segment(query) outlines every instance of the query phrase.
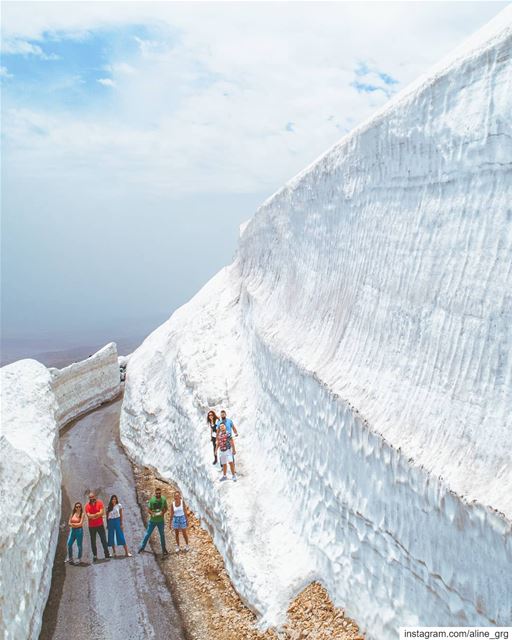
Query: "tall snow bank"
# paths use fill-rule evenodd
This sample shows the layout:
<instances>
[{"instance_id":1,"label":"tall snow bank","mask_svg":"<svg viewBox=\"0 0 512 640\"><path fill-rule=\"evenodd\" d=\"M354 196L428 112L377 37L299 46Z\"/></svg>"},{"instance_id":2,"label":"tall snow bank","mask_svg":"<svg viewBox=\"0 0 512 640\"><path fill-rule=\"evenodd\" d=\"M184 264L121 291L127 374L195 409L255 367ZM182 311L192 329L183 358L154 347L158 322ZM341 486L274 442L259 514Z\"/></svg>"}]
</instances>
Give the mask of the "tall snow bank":
<instances>
[{"instance_id":1,"label":"tall snow bank","mask_svg":"<svg viewBox=\"0 0 512 640\"><path fill-rule=\"evenodd\" d=\"M512 562L512 464L510 456L512 389L511 337L512 169L511 89L512 9L508 9L426 78L422 78L268 200L242 232L237 259L145 341L130 359L121 422L122 440L134 458L179 481L225 556L227 569L242 597L261 615L262 625L282 623L288 601L314 577L326 586L335 604L346 608L372 639L396 638L399 625L511 624ZM240 428L237 460L240 482L219 484L204 416L208 408L226 406Z\"/></svg>"},{"instance_id":2,"label":"tall snow bank","mask_svg":"<svg viewBox=\"0 0 512 640\"><path fill-rule=\"evenodd\" d=\"M61 474L57 454L58 429L55 419L56 402L52 389L50 372L41 364L32 360L22 360L0 369L2 396L2 431L0 437L0 509L3 524L0 528L0 636L6 640L38 639L44 607L49 593L53 563L57 539L61 500Z\"/></svg>"},{"instance_id":3,"label":"tall snow bank","mask_svg":"<svg viewBox=\"0 0 512 640\"><path fill-rule=\"evenodd\" d=\"M52 384L58 403L57 420L60 427L77 417L116 397L120 392L120 375L116 343L109 343L93 355L86 359L68 366L62 369L50 369L52 376Z\"/></svg>"}]
</instances>

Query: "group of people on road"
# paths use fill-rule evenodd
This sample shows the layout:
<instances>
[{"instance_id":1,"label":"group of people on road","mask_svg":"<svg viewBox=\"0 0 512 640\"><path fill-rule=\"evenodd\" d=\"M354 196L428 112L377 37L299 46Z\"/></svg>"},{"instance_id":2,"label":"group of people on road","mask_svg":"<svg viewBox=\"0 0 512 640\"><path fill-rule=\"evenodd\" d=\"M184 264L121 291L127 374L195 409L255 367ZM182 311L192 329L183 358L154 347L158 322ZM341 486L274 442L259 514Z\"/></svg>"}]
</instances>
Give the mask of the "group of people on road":
<instances>
[{"instance_id":1,"label":"group of people on road","mask_svg":"<svg viewBox=\"0 0 512 640\"><path fill-rule=\"evenodd\" d=\"M83 539L84 521L88 525L93 562L97 561L97 537L99 537L106 560L111 558L110 548L114 557L116 556L116 546L124 547L124 557L131 557L124 534L123 515L123 508L116 495L111 496L105 513L104 503L96 497L95 492L90 492L84 509L82 502L76 502L69 518L69 535L67 541L68 556L66 562L74 564L73 549L76 542L78 552L78 563L81 562L83 551ZM189 551L189 544L187 518L188 510L179 491L175 491L170 510L167 501L160 488L155 488L155 495L148 501L149 519L145 534L138 550L139 554L143 552L155 528L158 530L163 556L168 556L165 539L165 514L170 511L170 527L175 533L176 544L175 551L180 552L179 536L181 532L185 544L182 550ZM227 468L229 464L233 482L237 481L235 462L236 449L233 437L238 437L238 432L232 420L228 418L225 410L220 411L220 417L211 409L207 415L207 423L209 427L214 456L213 465L219 462L222 473L221 482L227 480ZM107 530L105 531L104 518L106 518Z\"/></svg>"},{"instance_id":2,"label":"group of people on road","mask_svg":"<svg viewBox=\"0 0 512 640\"><path fill-rule=\"evenodd\" d=\"M209 427L214 456L213 465L220 461L220 467L223 473L220 482L227 480L227 466L229 465L231 472L233 481L236 482L237 478L235 467L235 461L236 449L234 440L234 436L238 438L238 432L232 420L228 418L225 410L221 410L220 419L213 410L209 410L207 416L207 423Z\"/></svg>"},{"instance_id":3,"label":"group of people on road","mask_svg":"<svg viewBox=\"0 0 512 640\"><path fill-rule=\"evenodd\" d=\"M78 554L77 561L81 563L83 552L83 538L84 522L86 522L89 530L90 542L94 562L98 560L97 545L97 537L99 536L105 559L112 558L109 548L112 549L112 555L116 557L116 546L124 547L124 557L131 557L124 534L123 515L123 508L116 495L112 495L109 501L106 512L102 501L96 498L95 492L90 492L88 501L84 508L81 502L76 502L68 520L69 532L67 543L68 555L66 561L74 565L73 550L76 542ZM168 510L167 501L160 488L156 488L154 496L149 500L148 507L150 516L146 532L138 551L141 553L145 548L154 529L158 527L163 557L168 555L165 542L164 527L164 517ZM180 552L179 539L179 533L182 533L185 543L184 551L189 551L189 543L187 527L187 510L180 491L175 491L171 508L170 527L175 530L176 542L176 552ZM104 520L106 516L107 530L105 531Z\"/></svg>"},{"instance_id":4,"label":"group of people on road","mask_svg":"<svg viewBox=\"0 0 512 640\"><path fill-rule=\"evenodd\" d=\"M116 545L124 547L126 558L131 556L126 543L123 530L123 509L116 495L112 495L109 501L106 514L103 501L97 499L95 494L91 492L87 503L84 508L81 502L75 503L68 522L70 529L67 542L68 554L67 561L73 564L73 547L76 542L78 553L78 563L81 562L83 551L83 535L84 521L88 526L93 560L97 561L97 537L99 536L104 552L105 558L110 558L109 547L111 547L114 556L116 556ZM105 515L107 522L108 541L104 525Z\"/></svg>"}]
</instances>

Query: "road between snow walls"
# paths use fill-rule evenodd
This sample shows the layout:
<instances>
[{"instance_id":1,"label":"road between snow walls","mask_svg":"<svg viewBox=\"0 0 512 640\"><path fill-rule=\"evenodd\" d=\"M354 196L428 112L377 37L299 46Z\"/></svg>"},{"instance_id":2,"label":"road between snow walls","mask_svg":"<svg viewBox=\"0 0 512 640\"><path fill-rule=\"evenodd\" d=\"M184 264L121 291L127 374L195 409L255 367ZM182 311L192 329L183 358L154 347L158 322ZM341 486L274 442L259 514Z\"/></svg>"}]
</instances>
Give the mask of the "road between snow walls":
<instances>
[{"instance_id":1,"label":"road between snow walls","mask_svg":"<svg viewBox=\"0 0 512 640\"><path fill-rule=\"evenodd\" d=\"M95 637L99 640L150 639L183 640L182 625L155 554L148 552L140 555L135 553L145 531L137 501L132 467L119 441L119 416L122 398L118 398L71 422L61 433L59 440L59 453L62 475L62 506L61 527L54 563L51 588L44 614L39 640L90 640ZM133 555L126 557L121 546L116 547L117 554L109 560L103 559L103 550L98 542L98 560L94 563L88 530L84 528L83 555L78 563L76 546L73 553L75 564L66 563L69 528L67 522L73 503L78 500L84 503L90 490L107 506L110 496L116 494L123 508L123 527L128 549Z\"/></svg>"},{"instance_id":2,"label":"road between snow walls","mask_svg":"<svg viewBox=\"0 0 512 640\"><path fill-rule=\"evenodd\" d=\"M111 343L85 361L73 364L62 370L50 369L35 360L21 360L0 369L2 396L0 450L0 509L3 519L0 531L0 636L6 640L36 640L39 634L43 612L50 588L61 507L61 471L58 450L59 429L72 419L118 395L120 391L119 369L116 345Z\"/></svg>"},{"instance_id":3,"label":"road between snow walls","mask_svg":"<svg viewBox=\"0 0 512 640\"><path fill-rule=\"evenodd\" d=\"M48 371L38 362L26 360L2 369L3 422L6 426L1 443L2 458L10 461L1 474L2 508L7 517L0 536L2 572L0 635L7 640L48 639L56 640L127 637L188 638L229 640L236 637L258 640L298 639L307 636L313 628L318 638L356 640L361 637L356 626L331 604L324 589L318 584L311 585L291 604L283 630L260 632L254 627L255 615L245 607L228 579L222 558L208 534L190 513L191 548L189 554L172 554L164 560L158 560L160 553L148 552L128 558L119 555L111 562L100 561L92 565L88 536L84 542L84 554L79 565L65 564L68 514L73 500L80 499L93 487L102 499L114 492L122 497L127 543L133 552L142 539L144 528L136 498L132 468L120 445L118 432L121 398L104 402L101 407L84 413L83 408L89 399L108 398L111 391L109 369L117 370L110 345L97 356L75 364L60 372ZM144 510L156 482L151 473L136 471L138 498ZM81 415L59 431L55 418L64 411L57 401L59 396L68 398L64 409ZM167 547L173 549L173 533L167 530ZM22 505L21 513L11 507L14 499ZM171 497L169 485L163 485L163 492ZM81 383L80 370L91 386ZM161 551L155 539L153 551ZM56 378L66 383L55 387Z\"/></svg>"},{"instance_id":4,"label":"road between snow walls","mask_svg":"<svg viewBox=\"0 0 512 640\"><path fill-rule=\"evenodd\" d=\"M395 640L400 625L509 625L512 621L512 465L510 447L512 393L510 269L511 138L512 8L508 8L464 45L266 201L242 232L237 258L142 344L130 358L121 421L121 439L134 460L177 482L213 536L237 591L258 615L261 627L283 623L290 600L313 579L325 585L335 606L342 606L372 640ZM226 409L239 428L236 460L239 482L219 482L205 418L208 409Z\"/></svg>"}]
</instances>

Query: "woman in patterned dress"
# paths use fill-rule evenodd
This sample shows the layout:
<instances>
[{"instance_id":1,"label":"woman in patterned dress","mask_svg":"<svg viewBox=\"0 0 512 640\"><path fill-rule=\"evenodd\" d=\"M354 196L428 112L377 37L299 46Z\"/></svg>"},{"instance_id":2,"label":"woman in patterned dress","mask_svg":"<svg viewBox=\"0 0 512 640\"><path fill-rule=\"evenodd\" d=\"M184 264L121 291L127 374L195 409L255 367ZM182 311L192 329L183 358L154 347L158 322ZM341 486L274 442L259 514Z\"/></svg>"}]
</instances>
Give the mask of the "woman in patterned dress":
<instances>
[{"instance_id":1,"label":"woman in patterned dress","mask_svg":"<svg viewBox=\"0 0 512 640\"><path fill-rule=\"evenodd\" d=\"M189 541L187 527L187 516L186 518L187 509L180 491L174 491L174 499L170 508L170 520L171 528L174 529L176 540L175 552L180 552L179 539L179 533L182 533L185 543L184 551L189 551Z\"/></svg>"}]
</instances>

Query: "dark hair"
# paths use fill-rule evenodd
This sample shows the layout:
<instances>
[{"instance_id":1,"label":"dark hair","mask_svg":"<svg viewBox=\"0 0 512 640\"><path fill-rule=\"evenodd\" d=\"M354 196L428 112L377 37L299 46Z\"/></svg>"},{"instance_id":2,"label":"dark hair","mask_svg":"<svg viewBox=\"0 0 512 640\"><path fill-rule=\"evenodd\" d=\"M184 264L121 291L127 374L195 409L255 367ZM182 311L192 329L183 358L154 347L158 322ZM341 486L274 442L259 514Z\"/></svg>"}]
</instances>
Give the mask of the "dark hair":
<instances>
[{"instance_id":1,"label":"dark hair","mask_svg":"<svg viewBox=\"0 0 512 640\"><path fill-rule=\"evenodd\" d=\"M113 503L114 497L116 501L116 504L119 504L119 501L116 494L115 496L115 494L111 496L108 506L107 511L107 513L110 513L112 510L114 506Z\"/></svg>"},{"instance_id":2,"label":"dark hair","mask_svg":"<svg viewBox=\"0 0 512 640\"><path fill-rule=\"evenodd\" d=\"M82 515L83 511L83 508L82 503L77 501L74 505L71 517L74 515L77 510L77 505L79 505L80 512Z\"/></svg>"},{"instance_id":3,"label":"dark hair","mask_svg":"<svg viewBox=\"0 0 512 640\"><path fill-rule=\"evenodd\" d=\"M213 418L214 420L213 424L214 424L219 420L219 418L215 412L216 411L210 410L207 415L207 422L208 424L212 424L210 421L209 416L211 414L213 414Z\"/></svg>"}]
</instances>

